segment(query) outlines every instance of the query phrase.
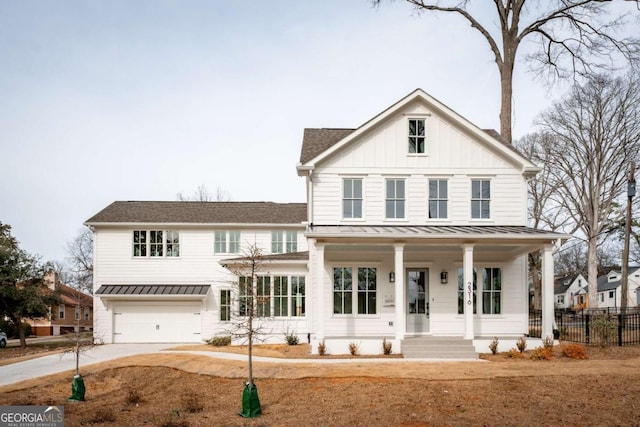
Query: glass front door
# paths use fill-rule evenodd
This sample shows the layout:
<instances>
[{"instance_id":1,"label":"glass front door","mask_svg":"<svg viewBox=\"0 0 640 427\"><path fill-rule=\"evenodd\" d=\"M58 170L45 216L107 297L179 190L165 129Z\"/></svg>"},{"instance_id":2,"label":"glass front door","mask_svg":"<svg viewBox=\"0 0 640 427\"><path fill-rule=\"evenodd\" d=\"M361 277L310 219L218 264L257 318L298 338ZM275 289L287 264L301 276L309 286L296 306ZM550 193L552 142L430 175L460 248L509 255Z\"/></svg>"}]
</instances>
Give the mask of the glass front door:
<instances>
[{"instance_id":1,"label":"glass front door","mask_svg":"<svg viewBox=\"0 0 640 427\"><path fill-rule=\"evenodd\" d=\"M425 333L429 332L429 298L428 273L428 269L407 269L406 292L406 313L407 317L406 322L407 333Z\"/></svg>"}]
</instances>

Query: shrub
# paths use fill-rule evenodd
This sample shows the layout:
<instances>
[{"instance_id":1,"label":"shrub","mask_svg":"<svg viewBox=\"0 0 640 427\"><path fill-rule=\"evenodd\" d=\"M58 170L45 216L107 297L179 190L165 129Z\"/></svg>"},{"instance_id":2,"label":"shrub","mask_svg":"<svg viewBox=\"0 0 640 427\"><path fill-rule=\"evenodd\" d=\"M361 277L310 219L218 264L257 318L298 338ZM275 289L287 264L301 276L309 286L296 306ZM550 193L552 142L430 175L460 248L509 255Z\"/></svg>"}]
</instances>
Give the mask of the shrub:
<instances>
[{"instance_id":1,"label":"shrub","mask_svg":"<svg viewBox=\"0 0 640 427\"><path fill-rule=\"evenodd\" d=\"M218 346L227 346L231 344L231 337L229 336L215 336L206 341L207 345Z\"/></svg>"},{"instance_id":2,"label":"shrub","mask_svg":"<svg viewBox=\"0 0 640 427\"><path fill-rule=\"evenodd\" d=\"M125 397L125 401L127 405L135 405L141 402L142 401L142 397L141 396L136 389L130 388L127 392L126 396Z\"/></svg>"},{"instance_id":3,"label":"shrub","mask_svg":"<svg viewBox=\"0 0 640 427\"><path fill-rule=\"evenodd\" d=\"M495 337L494 338L490 344L489 343L489 348L494 356L497 352L498 346L498 339L499 338Z\"/></svg>"},{"instance_id":4,"label":"shrub","mask_svg":"<svg viewBox=\"0 0 640 427\"><path fill-rule=\"evenodd\" d=\"M359 344L355 343L356 342L352 342L350 343L349 344L349 351L352 356L358 356L359 354Z\"/></svg>"},{"instance_id":5,"label":"shrub","mask_svg":"<svg viewBox=\"0 0 640 427\"><path fill-rule=\"evenodd\" d=\"M383 348L383 353L384 355L388 355L392 354L392 343L390 342L386 342L386 338L383 338L382 346Z\"/></svg>"},{"instance_id":6,"label":"shrub","mask_svg":"<svg viewBox=\"0 0 640 427\"><path fill-rule=\"evenodd\" d=\"M318 344L318 353L320 356L324 356L326 353L326 347L324 339Z\"/></svg>"},{"instance_id":7,"label":"shrub","mask_svg":"<svg viewBox=\"0 0 640 427\"><path fill-rule=\"evenodd\" d=\"M542 341L543 347L546 348L553 348L554 344L554 340L552 337L548 336L546 336Z\"/></svg>"},{"instance_id":8,"label":"shrub","mask_svg":"<svg viewBox=\"0 0 640 427\"><path fill-rule=\"evenodd\" d=\"M187 412L191 413L195 413L203 411L204 407L202 403L198 394L194 392L192 392L183 397L183 401L184 407Z\"/></svg>"},{"instance_id":9,"label":"shrub","mask_svg":"<svg viewBox=\"0 0 640 427\"><path fill-rule=\"evenodd\" d=\"M516 359L520 359L524 358L524 355L519 351L514 348L510 348L505 354L506 359L507 358Z\"/></svg>"},{"instance_id":10,"label":"shrub","mask_svg":"<svg viewBox=\"0 0 640 427\"><path fill-rule=\"evenodd\" d=\"M572 343L565 346L562 350L562 356L565 357L575 359L588 359L587 355L586 348L579 344Z\"/></svg>"},{"instance_id":11,"label":"shrub","mask_svg":"<svg viewBox=\"0 0 640 427\"><path fill-rule=\"evenodd\" d=\"M525 351L526 347L526 338L523 336L519 338L516 344L517 348L521 353Z\"/></svg>"},{"instance_id":12,"label":"shrub","mask_svg":"<svg viewBox=\"0 0 640 427\"><path fill-rule=\"evenodd\" d=\"M604 347L615 342L616 330L616 323L610 315L604 314L600 314L598 315L592 315L590 323L591 334L591 344L598 344L602 347Z\"/></svg>"},{"instance_id":13,"label":"shrub","mask_svg":"<svg viewBox=\"0 0 640 427\"><path fill-rule=\"evenodd\" d=\"M287 329L284 333L285 337L285 339L288 345L296 345L299 343L299 339L297 335L296 336L294 331L290 331L287 327Z\"/></svg>"},{"instance_id":14,"label":"shrub","mask_svg":"<svg viewBox=\"0 0 640 427\"><path fill-rule=\"evenodd\" d=\"M553 357L553 349L554 348L550 347L541 346L534 349L531 354L530 357L531 360L551 360Z\"/></svg>"}]
</instances>

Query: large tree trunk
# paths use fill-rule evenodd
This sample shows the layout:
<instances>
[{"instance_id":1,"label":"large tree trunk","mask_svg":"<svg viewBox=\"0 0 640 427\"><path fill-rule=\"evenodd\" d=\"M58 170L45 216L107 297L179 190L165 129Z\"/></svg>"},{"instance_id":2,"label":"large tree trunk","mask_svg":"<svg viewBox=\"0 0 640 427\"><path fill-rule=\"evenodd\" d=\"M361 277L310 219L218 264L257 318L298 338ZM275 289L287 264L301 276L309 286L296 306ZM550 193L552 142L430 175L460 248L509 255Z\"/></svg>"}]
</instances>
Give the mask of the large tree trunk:
<instances>
[{"instance_id":1,"label":"large tree trunk","mask_svg":"<svg viewBox=\"0 0 640 427\"><path fill-rule=\"evenodd\" d=\"M542 310L542 285L541 276L539 268L540 253L538 250L537 252L529 253L528 256L529 270L531 277L534 289L534 293L533 308L536 310Z\"/></svg>"},{"instance_id":2,"label":"large tree trunk","mask_svg":"<svg viewBox=\"0 0 640 427\"><path fill-rule=\"evenodd\" d=\"M504 57L502 66L499 66L500 74L501 98L500 123L501 128L500 131L502 137L511 144L512 142L512 101L513 75L515 56L515 49L516 45L510 47L507 35L504 35L504 43L503 41L504 50L503 55Z\"/></svg>"},{"instance_id":3,"label":"large tree trunk","mask_svg":"<svg viewBox=\"0 0 640 427\"><path fill-rule=\"evenodd\" d=\"M597 286L598 265L596 249L597 238L591 237L588 241L587 259L588 261L587 269L588 273L588 308L593 309L597 308L598 291Z\"/></svg>"}]
</instances>

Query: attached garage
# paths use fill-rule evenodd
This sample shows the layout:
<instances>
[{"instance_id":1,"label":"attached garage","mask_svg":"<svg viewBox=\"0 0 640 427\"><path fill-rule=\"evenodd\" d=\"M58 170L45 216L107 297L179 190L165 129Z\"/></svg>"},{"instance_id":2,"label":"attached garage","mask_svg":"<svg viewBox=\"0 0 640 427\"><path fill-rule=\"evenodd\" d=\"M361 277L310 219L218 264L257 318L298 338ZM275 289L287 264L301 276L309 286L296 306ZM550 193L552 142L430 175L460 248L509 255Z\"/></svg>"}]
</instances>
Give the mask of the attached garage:
<instances>
[{"instance_id":1,"label":"attached garage","mask_svg":"<svg viewBox=\"0 0 640 427\"><path fill-rule=\"evenodd\" d=\"M113 343L196 343L201 342L202 322L201 318L202 302L211 286L207 285L102 285L95 294L109 303L113 319Z\"/></svg>"}]
</instances>

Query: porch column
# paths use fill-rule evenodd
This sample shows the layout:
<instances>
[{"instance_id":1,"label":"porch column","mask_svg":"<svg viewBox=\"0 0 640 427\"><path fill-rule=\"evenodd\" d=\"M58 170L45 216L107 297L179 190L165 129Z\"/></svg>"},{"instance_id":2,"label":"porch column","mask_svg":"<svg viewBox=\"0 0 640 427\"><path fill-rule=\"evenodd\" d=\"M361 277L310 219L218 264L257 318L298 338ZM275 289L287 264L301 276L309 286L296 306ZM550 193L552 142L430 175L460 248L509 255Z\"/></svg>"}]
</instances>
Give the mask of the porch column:
<instances>
[{"instance_id":1,"label":"porch column","mask_svg":"<svg viewBox=\"0 0 640 427\"><path fill-rule=\"evenodd\" d=\"M395 310L396 314L395 327L395 336L396 340L403 340L406 329L405 299L404 272L404 261L403 254L404 244L394 244L394 260L395 282Z\"/></svg>"},{"instance_id":2,"label":"porch column","mask_svg":"<svg viewBox=\"0 0 640 427\"><path fill-rule=\"evenodd\" d=\"M463 245L463 259L464 303L464 339L474 339L473 296L473 252L474 244Z\"/></svg>"},{"instance_id":3,"label":"porch column","mask_svg":"<svg viewBox=\"0 0 640 427\"><path fill-rule=\"evenodd\" d=\"M543 250L542 269L542 325L541 338L549 337L553 337L554 305L554 270L553 247L552 245L545 245Z\"/></svg>"},{"instance_id":4,"label":"porch column","mask_svg":"<svg viewBox=\"0 0 640 427\"><path fill-rule=\"evenodd\" d=\"M316 294L318 298L318 305L317 317L315 312L314 317L317 323L317 328L316 338L320 340L324 339L324 324L326 319L325 306L325 301L326 295L324 282L325 260L324 254L325 244L323 243L316 243L316 255L317 259L316 264L316 277L317 283L315 284L317 289Z\"/></svg>"}]
</instances>

